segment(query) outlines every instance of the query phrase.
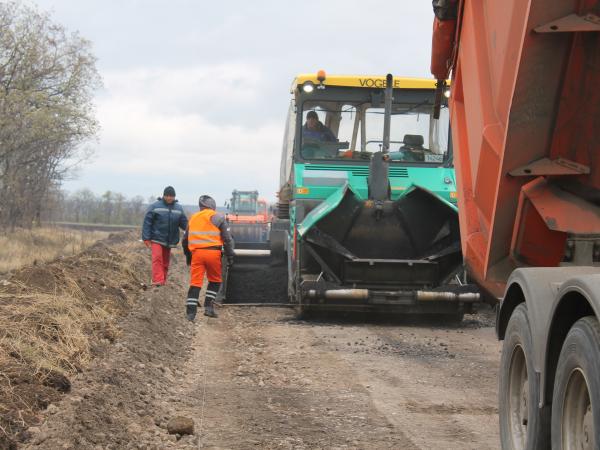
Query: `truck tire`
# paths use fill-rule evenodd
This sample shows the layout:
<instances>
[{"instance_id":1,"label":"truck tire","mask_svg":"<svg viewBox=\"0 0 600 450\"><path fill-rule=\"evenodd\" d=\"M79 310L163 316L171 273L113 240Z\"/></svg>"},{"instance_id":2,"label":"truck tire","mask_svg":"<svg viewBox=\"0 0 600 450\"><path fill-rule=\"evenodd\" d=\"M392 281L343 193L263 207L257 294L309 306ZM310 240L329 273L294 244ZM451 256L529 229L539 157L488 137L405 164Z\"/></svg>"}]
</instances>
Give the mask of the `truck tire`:
<instances>
[{"instance_id":1,"label":"truck tire","mask_svg":"<svg viewBox=\"0 0 600 450\"><path fill-rule=\"evenodd\" d=\"M600 325L597 319L591 315L577 321L569 331L562 348L557 366L553 395L552 422L552 449L570 450L574 449L583 450L595 450L600 448Z\"/></svg>"},{"instance_id":2,"label":"truck tire","mask_svg":"<svg viewBox=\"0 0 600 450\"><path fill-rule=\"evenodd\" d=\"M549 413L538 408L539 400L539 379L536 375L533 363L533 346L526 305L522 303L513 311L506 330L501 357L499 380L499 414L501 446L503 450L536 450L547 449L549 445Z\"/></svg>"}]
</instances>

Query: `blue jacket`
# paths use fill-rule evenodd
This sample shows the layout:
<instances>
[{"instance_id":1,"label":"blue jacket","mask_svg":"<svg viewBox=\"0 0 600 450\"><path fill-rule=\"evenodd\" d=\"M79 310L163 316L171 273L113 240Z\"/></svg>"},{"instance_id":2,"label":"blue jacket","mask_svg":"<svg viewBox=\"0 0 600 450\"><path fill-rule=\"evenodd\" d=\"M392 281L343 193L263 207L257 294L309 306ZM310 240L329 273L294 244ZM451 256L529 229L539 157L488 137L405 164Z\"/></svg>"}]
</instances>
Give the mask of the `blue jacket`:
<instances>
[{"instance_id":1,"label":"blue jacket","mask_svg":"<svg viewBox=\"0 0 600 450\"><path fill-rule=\"evenodd\" d=\"M179 241L180 237L179 229L186 230L188 221L183 209L176 201L168 206L161 197L149 207L144 218L142 233L142 241L150 240L166 247L176 247Z\"/></svg>"},{"instance_id":2,"label":"blue jacket","mask_svg":"<svg viewBox=\"0 0 600 450\"><path fill-rule=\"evenodd\" d=\"M330 142L336 142L337 139L331 130L324 125L318 121L317 130L312 130L305 124L302 129L303 136L303 140L308 140Z\"/></svg>"}]
</instances>

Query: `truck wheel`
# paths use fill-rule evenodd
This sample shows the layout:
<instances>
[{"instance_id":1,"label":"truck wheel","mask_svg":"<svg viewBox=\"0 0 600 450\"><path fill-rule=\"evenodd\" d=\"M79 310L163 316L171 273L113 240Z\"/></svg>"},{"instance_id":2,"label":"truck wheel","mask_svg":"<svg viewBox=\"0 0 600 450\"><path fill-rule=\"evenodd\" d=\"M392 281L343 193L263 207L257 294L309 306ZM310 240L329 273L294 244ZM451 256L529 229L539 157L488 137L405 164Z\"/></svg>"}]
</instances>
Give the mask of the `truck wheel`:
<instances>
[{"instance_id":1,"label":"truck wheel","mask_svg":"<svg viewBox=\"0 0 600 450\"><path fill-rule=\"evenodd\" d=\"M595 450L600 443L600 325L595 317L589 317L580 318L573 326L566 337L559 357L553 393L552 422L552 448L566 450Z\"/></svg>"},{"instance_id":2,"label":"truck wheel","mask_svg":"<svg viewBox=\"0 0 600 450\"><path fill-rule=\"evenodd\" d=\"M539 401L539 381L533 366L533 346L526 305L522 302L513 312L507 327L501 356L499 394L499 411L501 446L503 450L535 450L548 448L549 440L549 414L540 411L538 407Z\"/></svg>"}]
</instances>

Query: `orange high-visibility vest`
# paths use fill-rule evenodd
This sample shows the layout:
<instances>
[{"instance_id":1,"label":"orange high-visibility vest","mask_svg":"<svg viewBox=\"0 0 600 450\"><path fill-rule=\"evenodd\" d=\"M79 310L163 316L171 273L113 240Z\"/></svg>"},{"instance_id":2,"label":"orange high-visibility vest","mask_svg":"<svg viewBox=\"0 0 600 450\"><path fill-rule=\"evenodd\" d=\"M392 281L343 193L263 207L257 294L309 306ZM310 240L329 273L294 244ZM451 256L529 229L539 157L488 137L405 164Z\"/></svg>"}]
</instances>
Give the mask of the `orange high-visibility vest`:
<instances>
[{"instance_id":1,"label":"orange high-visibility vest","mask_svg":"<svg viewBox=\"0 0 600 450\"><path fill-rule=\"evenodd\" d=\"M188 247L190 251L212 247L222 247L223 243L221 235L220 229L211 222L211 218L217 213L213 210L207 208L196 213L190 218L188 228Z\"/></svg>"}]
</instances>

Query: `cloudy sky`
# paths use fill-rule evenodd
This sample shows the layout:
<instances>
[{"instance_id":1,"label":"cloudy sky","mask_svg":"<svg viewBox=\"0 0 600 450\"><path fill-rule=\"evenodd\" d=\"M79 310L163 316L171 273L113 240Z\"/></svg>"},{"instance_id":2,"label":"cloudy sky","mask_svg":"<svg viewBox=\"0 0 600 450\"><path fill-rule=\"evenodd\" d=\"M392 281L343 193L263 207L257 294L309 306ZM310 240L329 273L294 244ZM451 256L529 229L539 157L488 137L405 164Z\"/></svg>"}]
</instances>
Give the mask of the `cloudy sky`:
<instances>
[{"instance_id":1,"label":"cloudy sky","mask_svg":"<svg viewBox=\"0 0 600 450\"><path fill-rule=\"evenodd\" d=\"M286 0L222 0L217 2L202 0L35 0L41 10L50 11L54 20L92 41L104 87L97 95L97 114L102 127L98 142L90 144L95 152L94 159L79 170L78 178L64 185L70 192L86 186L98 193L108 190L147 197L160 194L165 185L172 184L183 203L195 203L199 194L211 193L221 205L233 189L258 189L265 198L274 199L278 186L279 161L285 118L290 98L289 87L296 74L324 69L329 73L393 74L429 77L432 13L430 0L370 1L332 0L293 2Z\"/></svg>"}]
</instances>

